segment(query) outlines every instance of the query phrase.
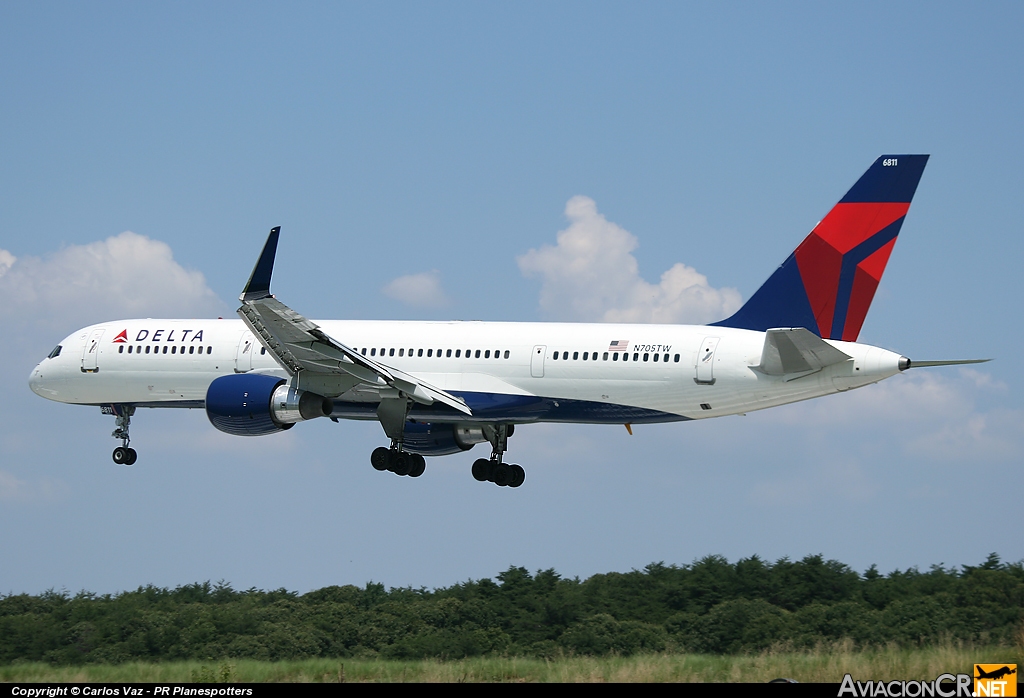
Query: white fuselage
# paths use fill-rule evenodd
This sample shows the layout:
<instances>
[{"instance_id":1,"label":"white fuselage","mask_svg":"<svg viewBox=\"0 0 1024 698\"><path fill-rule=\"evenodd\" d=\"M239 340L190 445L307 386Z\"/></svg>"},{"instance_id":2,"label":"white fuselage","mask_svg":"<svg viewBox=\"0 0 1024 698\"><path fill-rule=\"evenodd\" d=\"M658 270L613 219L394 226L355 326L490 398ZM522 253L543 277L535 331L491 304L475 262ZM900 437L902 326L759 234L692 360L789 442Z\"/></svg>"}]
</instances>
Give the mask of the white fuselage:
<instances>
[{"instance_id":1,"label":"white fuselage","mask_svg":"<svg viewBox=\"0 0 1024 698\"><path fill-rule=\"evenodd\" d=\"M758 370L765 341L765 332L710 326L534 323L370 321L319 321L322 330L358 352L465 399L474 412L470 417L451 410L423 411L422 415L436 422L537 422L636 423L686 420L736 414L812 398L873 383L899 372L899 354L864 344L828 341L852 359L804 376L770 376ZM290 377L239 320L128 320L87 326L62 341L59 355L39 362L30 377L30 386L38 395L61 402L102 406L116 404L152 407L202 407L211 381L226 374L254 372ZM374 419L378 394L355 389L334 396L336 417ZM302 388L300 371L296 387Z\"/></svg>"}]
</instances>

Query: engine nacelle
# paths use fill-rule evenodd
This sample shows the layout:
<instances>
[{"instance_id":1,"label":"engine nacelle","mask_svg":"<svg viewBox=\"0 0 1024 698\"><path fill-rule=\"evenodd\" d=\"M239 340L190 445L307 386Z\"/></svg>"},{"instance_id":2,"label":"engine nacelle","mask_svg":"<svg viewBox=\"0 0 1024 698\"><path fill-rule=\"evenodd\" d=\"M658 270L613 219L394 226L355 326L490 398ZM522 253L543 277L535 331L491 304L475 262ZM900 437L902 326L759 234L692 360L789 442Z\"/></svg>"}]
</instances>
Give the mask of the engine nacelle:
<instances>
[{"instance_id":1,"label":"engine nacelle","mask_svg":"<svg viewBox=\"0 0 1024 698\"><path fill-rule=\"evenodd\" d=\"M235 435L252 436L269 434L290 428L297 422L329 415L333 409L333 401L317 394L292 388L282 378L260 374L239 374L219 377L212 382L208 389L206 397L206 412L210 421L218 430Z\"/></svg>"},{"instance_id":2,"label":"engine nacelle","mask_svg":"<svg viewBox=\"0 0 1024 698\"><path fill-rule=\"evenodd\" d=\"M468 450L476 444L486 441L481 428L477 427L464 427L456 425L415 422L407 422L404 429L403 440L403 448L408 451L426 456L436 456L453 454Z\"/></svg>"}]
</instances>

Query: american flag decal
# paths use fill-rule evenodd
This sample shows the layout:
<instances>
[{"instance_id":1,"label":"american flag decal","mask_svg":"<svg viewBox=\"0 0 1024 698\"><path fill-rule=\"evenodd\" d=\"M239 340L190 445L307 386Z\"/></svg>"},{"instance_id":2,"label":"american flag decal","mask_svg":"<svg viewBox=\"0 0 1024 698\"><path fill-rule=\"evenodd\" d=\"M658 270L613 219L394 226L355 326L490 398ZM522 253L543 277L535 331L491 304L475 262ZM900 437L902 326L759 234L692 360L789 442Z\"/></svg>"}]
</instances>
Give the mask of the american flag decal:
<instances>
[{"instance_id":1,"label":"american flag decal","mask_svg":"<svg viewBox=\"0 0 1024 698\"><path fill-rule=\"evenodd\" d=\"M629 346L629 340L615 340L610 343L609 347L609 351L627 351Z\"/></svg>"}]
</instances>

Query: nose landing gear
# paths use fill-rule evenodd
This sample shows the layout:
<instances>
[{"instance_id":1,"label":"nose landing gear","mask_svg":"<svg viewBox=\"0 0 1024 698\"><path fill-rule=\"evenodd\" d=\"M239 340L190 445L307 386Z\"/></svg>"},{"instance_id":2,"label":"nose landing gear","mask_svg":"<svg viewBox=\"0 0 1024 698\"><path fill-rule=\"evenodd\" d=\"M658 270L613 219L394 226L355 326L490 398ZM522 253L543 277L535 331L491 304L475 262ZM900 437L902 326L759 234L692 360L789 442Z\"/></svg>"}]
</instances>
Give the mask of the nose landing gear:
<instances>
[{"instance_id":1,"label":"nose landing gear","mask_svg":"<svg viewBox=\"0 0 1024 698\"><path fill-rule=\"evenodd\" d=\"M135 406L119 405L110 405L101 408L104 414L114 415L116 419L116 427L111 436L122 441L122 445L113 450L112 459L118 465L133 466L138 458L135 449L129 447L130 439L129 432L131 417L135 412Z\"/></svg>"}]
</instances>

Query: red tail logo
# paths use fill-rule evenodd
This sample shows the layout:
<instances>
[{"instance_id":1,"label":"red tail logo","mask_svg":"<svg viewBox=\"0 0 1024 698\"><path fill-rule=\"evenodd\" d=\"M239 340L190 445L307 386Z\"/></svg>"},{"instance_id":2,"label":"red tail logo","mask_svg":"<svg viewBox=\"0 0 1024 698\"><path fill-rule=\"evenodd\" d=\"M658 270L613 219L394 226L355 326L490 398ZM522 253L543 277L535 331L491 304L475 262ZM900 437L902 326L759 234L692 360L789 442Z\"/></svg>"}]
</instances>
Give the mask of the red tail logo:
<instances>
[{"instance_id":1,"label":"red tail logo","mask_svg":"<svg viewBox=\"0 0 1024 698\"><path fill-rule=\"evenodd\" d=\"M120 332L113 340L112 343L126 343L127 341L126 329Z\"/></svg>"}]
</instances>

